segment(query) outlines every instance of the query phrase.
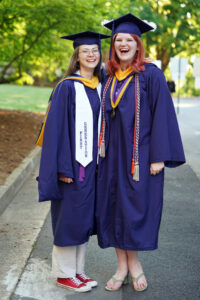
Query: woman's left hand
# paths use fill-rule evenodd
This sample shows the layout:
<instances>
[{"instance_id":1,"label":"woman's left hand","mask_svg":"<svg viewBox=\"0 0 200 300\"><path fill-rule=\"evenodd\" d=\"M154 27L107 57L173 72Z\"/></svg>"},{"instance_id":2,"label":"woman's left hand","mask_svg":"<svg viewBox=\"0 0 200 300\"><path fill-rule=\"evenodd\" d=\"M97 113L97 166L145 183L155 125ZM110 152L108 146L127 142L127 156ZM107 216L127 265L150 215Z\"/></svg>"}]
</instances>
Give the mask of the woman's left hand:
<instances>
[{"instance_id":1,"label":"woman's left hand","mask_svg":"<svg viewBox=\"0 0 200 300\"><path fill-rule=\"evenodd\" d=\"M152 175L156 175L160 172L161 172L164 167L164 162L154 162L156 163L151 163L150 166L150 174Z\"/></svg>"}]
</instances>

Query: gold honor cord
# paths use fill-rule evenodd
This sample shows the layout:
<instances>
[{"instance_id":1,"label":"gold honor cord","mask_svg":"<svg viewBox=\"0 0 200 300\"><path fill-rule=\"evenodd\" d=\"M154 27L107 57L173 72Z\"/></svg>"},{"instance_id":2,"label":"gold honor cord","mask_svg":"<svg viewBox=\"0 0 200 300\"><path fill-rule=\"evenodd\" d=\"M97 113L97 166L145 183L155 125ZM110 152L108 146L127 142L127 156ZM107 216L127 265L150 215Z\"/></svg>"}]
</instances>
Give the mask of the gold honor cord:
<instances>
[{"instance_id":1,"label":"gold honor cord","mask_svg":"<svg viewBox=\"0 0 200 300\"><path fill-rule=\"evenodd\" d=\"M115 116L115 109L118 105L127 87L129 83L133 77L134 76L130 76L122 89L117 98L115 102L113 100L113 94L114 94L113 92L116 80L117 80L116 76L115 76L112 83L111 87L110 96L111 105L113 109L112 108L111 117L114 118Z\"/></svg>"},{"instance_id":2,"label":"gold honor cord","mask_svg":"<svg viewBox=\"0 0 200 300\"><path fill-rule=\"evenodd\" d=\"M139 77L139 73L134 74L135 80L135 108L134 129L133 144L132 157L131 172L134 181L139 182L139 145L140 125L140 92ZM105 156L105 128L106 124L105 119L105 100L106 92L111 82L112 78L112 76L110 76L106 84L103 92L102 107L102 112L103 118L100 136L99 141L99 149L100 157L104 158Z\"/></svg>"},{"instance_id":3,"label":"gold honor cord","mask_svg":"<svg viewBox=\"0 0 200 300\"><path fill-rule=\"evenodd\" d=\"M51 100L53 96L58 85L64 81L69 79L74 80L80 81L86 86L92 89L94 89L98 86L99 82L99 80L97 76L93 76L91 80L85 78L73 76L69 76L71 77L67 77L58 82L58 83L54 89L52 95L51 95L49 103L45 117L44 123L43 124L38 138L36 142L36 146L37 145L41 147L42 147L43 142L43 138L45 126L47 118L51 103Z\"/></svg>"}]
</instances>

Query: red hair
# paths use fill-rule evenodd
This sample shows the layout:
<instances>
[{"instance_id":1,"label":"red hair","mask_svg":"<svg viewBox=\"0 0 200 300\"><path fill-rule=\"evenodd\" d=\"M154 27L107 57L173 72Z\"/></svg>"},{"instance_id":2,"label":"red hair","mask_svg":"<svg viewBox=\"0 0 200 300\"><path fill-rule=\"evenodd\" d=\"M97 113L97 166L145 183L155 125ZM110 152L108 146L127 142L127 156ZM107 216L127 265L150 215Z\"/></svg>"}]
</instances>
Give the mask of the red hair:
<instances>
[{"instance_id":1,"label":"red hair","mask_svg":"<svg viewBox=\"0 0 200 300\"><path fill-rule=\"evenodd\" d=\"M145 58L145 52L144 47L142 41L139 36L138 36L134 34L130 34L135 40L137 43L138 50L136 52L133 58L133 60L130 66L132 66L134 71L138 73L138 72L146 70L144 65L150 61L149 59ZM109 75L114 75L115 72L119 69L120 69L120 63L119 59L116 54L114 44L117 34L115 34L112 40L112 47L111 58L109 61L109 51L107 54L106 65L106 69Z\"/></svg>"}]
</instances>

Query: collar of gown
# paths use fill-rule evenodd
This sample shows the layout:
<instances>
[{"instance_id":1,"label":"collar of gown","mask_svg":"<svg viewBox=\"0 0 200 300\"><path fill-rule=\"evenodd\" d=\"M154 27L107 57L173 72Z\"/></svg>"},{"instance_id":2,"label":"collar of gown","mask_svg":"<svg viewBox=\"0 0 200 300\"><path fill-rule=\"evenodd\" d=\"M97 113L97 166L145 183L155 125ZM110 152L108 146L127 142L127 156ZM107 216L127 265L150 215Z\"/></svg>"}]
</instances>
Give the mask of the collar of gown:
<instances>
[{"instance_id":1,"label":"collar of gown","mask_svg":"<svg viewBox=\"0 0 200 300\"><path fill-rule=\"evenodd\" d=\"M129 68L123 71L120 69L118 69L115 73L115 75L118 80L118 81L122 81L123 80L129 75L133 72L133 69L134 68L130 67Z\"/></svg>"},{"instance_id":2,"label":"collar of gown","mask_svg":"<svg viewBox=\"0 0 200 300\"><path fill-rule=\"evenodd\" d=\"M99 81L98 77L93 75L92 79L91 80L83 77L81 77L80 72L81 71L77 71L76 74L79 75L80 75L80 77L78 76L69 76L64 79L64 80L69 79L80 81L86 86L92 89L94 89L98 86L99 82Z\"/></svg>"},{"instance_id":3,"label":"collar of gown","mask_svg":"<svg viewBox=\"0 0 200 300\"><path fill-rule=\"evenodd\" d=\"M97 87L99 83L99 80L97 76L93 76L91 80L82 77L76 76L69 76L58 82L58 83L54 89L49 101L49 103L45 118L45 119L40 132L39 135L38 140L37 138L36 144L41 147L42 147L43 141L44 130L49 110L51 104L51 100L55 91L55 90L60 83L66 80L70 80L69 79L82 82L84 85L92 89L98 88ZM77 72L76 74L78 75L81 74Z\"/></svg>"}]
</instances>

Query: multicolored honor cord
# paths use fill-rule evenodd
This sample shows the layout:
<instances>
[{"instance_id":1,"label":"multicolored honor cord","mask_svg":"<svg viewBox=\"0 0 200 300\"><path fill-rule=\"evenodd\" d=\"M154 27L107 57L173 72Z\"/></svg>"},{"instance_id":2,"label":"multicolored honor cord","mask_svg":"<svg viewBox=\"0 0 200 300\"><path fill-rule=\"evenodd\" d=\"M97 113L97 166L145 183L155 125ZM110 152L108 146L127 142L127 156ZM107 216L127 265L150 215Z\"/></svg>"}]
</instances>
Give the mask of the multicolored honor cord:
<instances>
[{"instance_id":1,"label":"multicolored honor cord","mask_svg":"<svg viewBox=\"0 0 200 300\"><path fill-rule=\"evenodd\" d=\"M140 93L139 78L139 74L135 72L134 78L135 76L135 109L134 128L133 149L132 160L131 169L131 173L133 176L133 180L137 182L139 181L139 143L140 123ZM102 124L99 141L99 153L100 157L105 157L105 129L106 125L105 120L105 98L107 90L113 77L111 75L108 79L104 88L103 94L102 105L102 113L103 117ZM131 78L132 80L132 75Z\"/></svg>"},{"instance_id":2,"label":"multicolored honor cord","mask_svg":"<svg viewBox=\"0 0 200 300\"><path fill-rule=\"evenodd\" d=\"M99 140L99 153L100 157L105 157L105 129L106 125L105 114L105 96L108 88L111 82L112 78L110 75L107 81L103 91L102 108L102 123L100 135Z\"/></svg>"},{"instance_id":3,"label":"multicolored honor cord","mask_svg":"<svg viewBox=\"0 0 200 300\"><path fill-rule=\"evenodd\" d=\"M134 132L133 151L132 160L131 173L133 176L133 180L135 181L139 181L139 142L140 124L140 92L139 79L139 75L137 72L135 75L135 113Z\"/></svg>"}]
</instances>

